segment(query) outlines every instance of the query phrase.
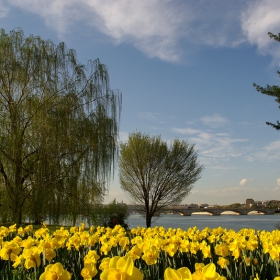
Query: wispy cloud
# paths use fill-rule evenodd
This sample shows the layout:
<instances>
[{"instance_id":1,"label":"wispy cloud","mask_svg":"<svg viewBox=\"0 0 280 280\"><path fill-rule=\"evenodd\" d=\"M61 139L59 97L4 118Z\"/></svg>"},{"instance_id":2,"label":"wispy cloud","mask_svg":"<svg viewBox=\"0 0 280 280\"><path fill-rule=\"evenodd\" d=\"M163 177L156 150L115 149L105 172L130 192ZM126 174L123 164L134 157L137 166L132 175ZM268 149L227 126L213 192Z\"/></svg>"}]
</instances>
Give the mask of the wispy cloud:
<instances>
[{"instance_id":1,"label":"wispy cloud","mask_svg":"<svg viewBox=\"0 0 280 280\"><path fill-rule=\"evenodd\" d=\"M175 5L171 1L149 0L136 1L126 0L59 0L44 0L40 1L32 0L11 0L9 3L26 11L40 15L45 21L47 25L61 33L67 32L78 22L82 22L96 30L110 37L116 44L127 43L131 44L136 48L143 52L150 57L157 57L163 60L170 61L177 61L180 57L180 49L178 43L179 39L183 37L185 23L193 18L192 11L188 9L182 8L182 2Z\"/></svg>"},{"instance_id":2,"label":"wispy cloud","mask_svg":"<svg viewBox=\"0 0 280 280\"><path fill-rule=\"evenodd\" d=\"M160 1L156 0L148 1L129 1L125 0L115 1L103 1L88 1L89 5L94 9L96 13L100 18L103 24L100 25L100 30L111 37L115 39L117 43L128 42L130 43L151 57L157 57L163 60L175 61L179 59L179 55L177 51L176 45L179 39L182 35L181 27L184 25L186 18L192 18L190 11L182 10L179 2L179 5L174 6L171 1Z\"/></svg>"},{"instance_id":3,"label":"wispy cloud","mask_svg":"<svg viewBox=\"0 0 280 280\"><path fill-rule=\"evenodd\" d=\"M209 167L207 168L209 169L222 171L235 170L239 168L237 167L225 165L212 165ZM220 172L219 175L221 174Z\"/></svg>"},{"instance_id":4,"label":"wispy cloud","mask_svg":"<svg viewBox=\"0 0 280 280\"><path fill-rule=\"evenodd\" d=\"M9 9L4 3L0 1L0 18L3 18L7 16Z\"/></svg>"},{"instance_id":5,"label":"wispy cloud","mask_svg":"<svg viewBox=\"0 0 280 280\"><path fill-rule=\"evenodd\" d=\"M217 114L203 116L201 119L202 122L206 125L214 128L215 127L221 126L225 125L228 121L225 117L223 117L220 115L216 113Z\"/></svg>"},{"instance_id":6,"label":"wispy cloud","mask_svg":"<svg viewBox=\"0 0 280 280\"><path fill-rule=\"evenodd\" d=\"M165 121L163 119L162 115L158 113L144 112L141 112L137 113L137 116L142 119L148 120L158 123L165 123Z\"/></svg>"},{"instance_id":7,"label":"wispy cloud","mask_svg":"<svg viewBox=\"0 0 280 280\"><path fill-rule=\"evenodd\" d=\"M173 127L171 130L176 133L187 135L197 134L201 132L201 130L190 128L181 128Z\"/></svg>"},{"instance_id":8,"label":"wispy cloud","mask_svg":"<svg viewBox=\"0 0 280 280\"><path fill-rule=\"evenodd\" d=\"M239 194L237 193L241 191L241 188L239 187L229 187L231 188L215 189L212 188L208 190L195 190L195 189L191 191L191 194L198 194L208 196L214 196L225 197L229 197L233 195L234 194Z\"/></svg>"},{"instance_id":9,"label":"wispy cloud","mask_svg":"<svg viewBox=\"0 0 280 280\"><path fill-rule=\"evenodd\" d=\"M71 0L59 0L61 1L53 0L43 0L39 1L35 0L13 0L7 1L4 0L4 2L28 12L36 14L43 18L47 26L57 31L59 35L61 35L71 30L74 25L79 21L83 21L83 17L86 17L90 15L88 8L83 1Z\"/></svg>"},{"instance_id":10,"label":"wispy cloud","mask_svg":"<svg viewBox=\"0 0 280 280\"><path fill-rule=\"evenodd\" d=\"M279 58L280 54L279 45L274 42L268 37L267 33L270 32L278 34L279 33L280 19L279 15L280 11L280 2L277 0L256 0L249 3L248 8L242 12L241 18L242 26L243 31L249 43L257 46L259 52L263 54L269 54L275 57Z\"/></svg>"},{"instance_id":11,"label":"wispy cloud","mask_svg":"<svg viewBox=\"0 0 280 280\"><path fill-rule=\"evenodd\" d=\"M280 141L273 141L264 147L259 149L255 152L253 152L246 156L246 160L250 161L250 162L254 161L267 162L271 162L280 158Z\"/></svg>"},{"instance_id":12,"label":"wispy cloud","mask_svg":"<svg viewBox=\"0 0 280 280\"><path fill-rule=\"evenodd\" d=\"M277 0L252 0L246 1L242 0L228 1L213 0L209 1L199 1L143 0L139 1L127 0L68 0L2 0L0 16L5 16L9 7L15 6L25 11L39 15L49 27L55 29L60 34L66 33L79 23L91 28L94 35L97 31L112 39L114 43L119 44L125 43L133 46L150 57L156 57L162 60L174 62L180 60L186 50L195 51L197 45L216 47L234 47L247 42L258 47L259 52L266 54L280 55L277 47L273 48L271 42L267 35L267 31L278 32L279 22L280 2Z\"/></svg>"},{"instance_id":13,"label":"wispy cloud","mask_svg":"<svg viewBox=\"0 0 280 280\"><path fill-rule=\"evenodd\" d=\"M251 181L253 180L251 179L247 179L245 178L241 180L239 184L242 186L248 185L247 184Z\"/></svg>"},{"instance_id":14,"label":"wispy cloud","mask_svg":"<svg viewBox=\"0 0 280 280\"><path fill-rule=\"evenodd\" d=\"M190 128L182 128L174 127L170 130L173 132L182 134L187 136L189 142L194 143L199 151L199 153L201 160L204 164L210 164L216 168L220 165L218 164L213 164L217 161L227 161L231 158L239 157L239 156L243 155L241 150L238 144L241 143L247 142L247 139L241 138L234 138L228 133L216 133ZM211 124L217 126L228 121L224 118L219 115L216 119L214 115L214 117L205 117L204 121L206 121L209 125Z\"/></svg>"},{"instance_id":15,"label":"wispy cloud","mask_svg":"<svg viewBox=\"0 0 280 280\"><path fill-rule=\"evenodd\" d=\"M269 143L262 147L258 145L248 145L248 139L244 138L237 138L232 135L232 133L226 132L217 132L217 129L221 130L221 127L216 128L229 121L220 116L216 118L205 116L199 120L204 121L209 124L211 131L196 129L189 127L183 128L175 127L171 128L171 131L185 136L190 143L194 143L199 151L200 158L203 163L209 165L209 168L216 169L221 166L220 161L228 161L232 158L242 157L246 161L253 162L257 161L260 162L271 162L279 160L280 156L280 141L274 141ZM280 185L280 177L278 182Z\"/></svg>"}]
</instances>

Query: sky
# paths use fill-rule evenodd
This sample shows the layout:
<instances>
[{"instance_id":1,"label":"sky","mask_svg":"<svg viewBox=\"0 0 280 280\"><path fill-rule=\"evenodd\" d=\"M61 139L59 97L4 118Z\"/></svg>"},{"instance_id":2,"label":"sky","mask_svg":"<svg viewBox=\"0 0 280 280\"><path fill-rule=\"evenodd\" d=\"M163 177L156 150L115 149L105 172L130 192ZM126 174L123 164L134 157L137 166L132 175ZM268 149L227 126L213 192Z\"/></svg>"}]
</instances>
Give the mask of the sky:
<instances>
[{"instance_id":1,"label":"sky","mask_svg":"<svg viewBox=\"0 0 280 280\"><path fill-rule=\"evenodd\" d=\"M205 167L201 178L195 183L189 195L183 200L182 204L197 203L225 205L235 203L243 203L248 198L260 201L275 199L280 200L280 132L266 125L266 120L273 123L280 119L279 108L273 97L261 94L253 87L253 83L263 86L270 85L279 85L278 68L280 71L280 43L268 37L268 31L276 34L280 33L280 0L236 0L232 1L216 0L58 0L0 0L0 27L8 32L16 28L22 28L26 36L31 34L52 40L56 45L63 40L69 48L76 50L78 60L83 63L99 58L102 63L107 65L110 78L110 88L122 92L122 107L120 123L120 141L126 141L129 134L138 131L153 135L161 135L163 140L171 141L176 138L194 144L198 154L198 161ZM109 192L104 201L108 203L114 199L129 203L128 197L120 188L117 168L114 177L109 186Z\"/></svg>"}]
</instances>

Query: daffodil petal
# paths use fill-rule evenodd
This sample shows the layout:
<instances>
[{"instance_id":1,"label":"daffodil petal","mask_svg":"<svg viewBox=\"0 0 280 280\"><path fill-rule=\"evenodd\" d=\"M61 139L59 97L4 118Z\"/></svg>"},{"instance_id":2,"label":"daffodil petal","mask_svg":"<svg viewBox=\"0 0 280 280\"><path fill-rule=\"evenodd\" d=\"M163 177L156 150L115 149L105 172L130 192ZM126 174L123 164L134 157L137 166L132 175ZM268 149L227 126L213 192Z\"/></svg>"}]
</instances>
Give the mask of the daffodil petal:
<instances>
[{"instance_id":1,"label":"daffodil petal","mask_svg":"<svg viewBox=\"0 0 280 280\"><path fill-rule=\"evenodd\" d=\"M204 279L203 276L203 274L199 271L197 271L193 273L192 276L192 280L200 280Z\"/></svg>"},{"instance_id":2,"label":"daffodil petal","mask_svg":"<svg viewBox=\"0 0 280 280\"><path fill-rule=\"evenodd\" d=\"M211 278L215 277L216 273L216 268L214 264L212 263L210 263L204 267L202 271L202 274L206 277Z\"/></svg>"},{"instance_id":3,"label":"daffodil petal","mask_svg":"<svg viewBox=\"0 0 280 280\"><path fill-rule=\"evenodd\" d=\"M60 263L55 263L52 267L52 269L51 270L55 272L56 273L58 274L56 275L61 275L64 269L63 268L62 264Z\"/></svg>"},{"instance_id":4,"label":"daffodil petal","mask_svg":"<svg viewBox=\"0 0 280 280\"><path fill-rule=\"evenodd\" d=\"M164 275L164 280L182 280L182 278L181 274L174 269L173 269L169 267L165 270Z\"/></svg>"},{"instance_id":5,"label":"daffodil petal","mask_svg":"<svg viewBox=\"0 0 280 280\"><path fill-rule=\"evenodd\" d=\"M143 280L144 276L143 275L139 269L135 267L133 267L133 270L132 275L127 275L127 280Z\"/></svg>"},{"instance_id":6,"label":"daffodil petal","mask_svg":"<svg viewBox=\"0 0 280 280\"><path fill-rule=\"evenodd\" d=\"M107 280L110 272L110 269L106 269L101 273L100 278L100 280Z\"/></svg>"},{"instance_id":7,"label":"daffodil petal","mask_svg":"<svg viewBox=\"0 0 280 280\"><path fill-rule=\"evenodd\" d=\"M132 258L128 257L130 256L124 256L126 257L121 257L118 262L117 264L117 268L121 270L122 272L126 272L128 275L132 275L133 271L134 264Z\"/></svg>"},{"instance_id":8,"label":"daffodil petal","mask_svg":"<svg viewBox=\"0 0 280 280\"><path fill-rule=\"evenodd\" d=\"M120 256L116 256L112 258L111 257L109 264L109 268L116 268L117 267L117 263L121 257Z\"/></svg>"},{"instance_id":9,"label":"daffodil petal","mask_svg":"<svg viewBox=\"0 0 280 280\"><path fill-rule=\"evenodd\" d=\"M192 276L190 271L187 267L183 267L181 268L180 268L176 271L178 272L182 275L182 279L185 280L192 280Z\"/></svg>"}]
</instances>

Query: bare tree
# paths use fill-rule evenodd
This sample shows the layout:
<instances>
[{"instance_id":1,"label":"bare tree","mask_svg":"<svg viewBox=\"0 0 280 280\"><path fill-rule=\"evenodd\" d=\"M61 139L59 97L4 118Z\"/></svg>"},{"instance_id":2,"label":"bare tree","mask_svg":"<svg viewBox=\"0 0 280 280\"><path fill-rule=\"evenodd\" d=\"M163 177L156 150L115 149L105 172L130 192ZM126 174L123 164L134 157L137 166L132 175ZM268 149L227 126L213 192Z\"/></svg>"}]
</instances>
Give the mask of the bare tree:
<instances>
[{"instance_id":1,"label":"bare tree","mask_svg":"<svg viewBox=\"0 0 280 280\"><path fill-rule=\"evenodd\" d=\"M142 206L142 210L146 218L146 226L151 227L151 218L164 207L180 203L189 193L196 181L200 178L203 168L199 163L197 159L197 153L193 144L175 139L170 145L159 136L152 137L146 134L140 132L136 132L129 135L128 143L120 143L119 173L121 188L128 194L133 204Z\"/></svg>"}]
</instances>

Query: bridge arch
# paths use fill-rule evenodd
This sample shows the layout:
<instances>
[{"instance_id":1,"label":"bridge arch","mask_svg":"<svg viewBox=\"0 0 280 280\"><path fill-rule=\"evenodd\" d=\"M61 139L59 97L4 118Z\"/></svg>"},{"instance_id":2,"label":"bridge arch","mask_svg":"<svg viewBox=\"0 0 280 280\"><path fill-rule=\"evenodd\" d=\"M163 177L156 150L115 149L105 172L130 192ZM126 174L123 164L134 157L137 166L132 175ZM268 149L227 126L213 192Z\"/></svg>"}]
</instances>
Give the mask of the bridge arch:
<instances>
[{"instance_id":1,"label":"bridge arch","mask_svg":"<svg viewBox=\"0 0 280 280\"><path fill-rule=\"evenodd\" d=\"M270 214L280 213L278 209L273 209L265 208L261 209L241 208L220 208L222 207L216 208L212 207L202 208L192 208L188 206L184 205L178 205L174 206L169 206L164 208L160 210L158 214L178 213L179 214L183 216L191 216L193 213L198 212L203 212L208 213L211 215L218 215L225 214L225 212L230 211L239 215L248 215L253 214L253 211L259 211L255 214L271 215ZM128 211L131 213L136 212L140 213L143 212L138 210L142 207L131 205L128 206Z\"/></svg>"},{"instance_id":2,"label":"bridge arch","mask_svg":"<svg viewBox=\"0 0 280 280\"><path fill-rule=\"evenodd\" d=\"M220 213L222 215L244 215L242 212L235 209L236 210L225 210ZM227 212L229 213L226 213Z\"/></svg>"},{"instance_id":3,"label":"bridge arch","mask_svg":"<svg viewBox=\"0 0 280 280\"><path fill-rule=\"evenodd\" d=\"M267 211L263 210L253 210L247 213L249 214L246 215L263 215L268 214Z\"/></svg>"}]
</instances>

